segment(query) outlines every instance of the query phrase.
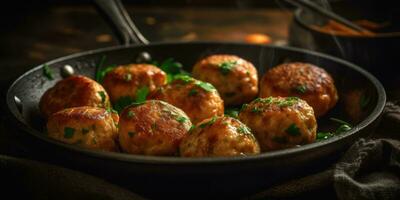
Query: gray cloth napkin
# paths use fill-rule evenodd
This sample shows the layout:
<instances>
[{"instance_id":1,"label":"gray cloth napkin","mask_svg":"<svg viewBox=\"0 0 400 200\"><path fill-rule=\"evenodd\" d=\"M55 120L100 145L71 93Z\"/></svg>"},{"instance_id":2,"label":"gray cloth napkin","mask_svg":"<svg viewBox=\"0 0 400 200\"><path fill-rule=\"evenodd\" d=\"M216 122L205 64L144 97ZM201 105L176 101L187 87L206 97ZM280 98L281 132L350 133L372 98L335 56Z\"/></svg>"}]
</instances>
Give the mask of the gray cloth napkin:
<instances>
[{"instance_id":1,"label":"gray cloth napkin","mask_svg":"<svg viewBox=\"0 0 400 200\"><path fill-rule=\"evenodd\" d=\"M396 200L400 199L400 101L395 102L388 102L387 104L380 124L370 138L366 139L360 139L351 146L351 147L337 163L324 171L301 178L284 182L252 196L246 199L306 199L318 197L326 199L333 199L350 200L354 199L371 200Z\"/></svg>"}]
</instances>

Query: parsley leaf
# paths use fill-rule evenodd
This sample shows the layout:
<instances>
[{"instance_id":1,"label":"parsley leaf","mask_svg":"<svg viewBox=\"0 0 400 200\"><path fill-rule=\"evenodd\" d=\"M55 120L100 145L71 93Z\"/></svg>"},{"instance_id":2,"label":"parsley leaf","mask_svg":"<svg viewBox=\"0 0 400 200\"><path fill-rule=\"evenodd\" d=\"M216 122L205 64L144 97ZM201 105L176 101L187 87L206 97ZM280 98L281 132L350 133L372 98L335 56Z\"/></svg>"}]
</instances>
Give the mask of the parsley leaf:
<instances>
[{"instance_id":1,"label":"parsley leaf","mask_svg":"<svg viewBox=\"0 0 400 200\"><path fill-rule=\"evenodd\" d=\"M230 116L230 117L238 119L239 111L239 109L237 108L230 108L225 110L225 114L226 116Z\"/></svg>"},{"instance_id":2,"label":"parsley leaf","mask_svg":"<svg viewBox=\"0 0 400 200\"><path fill-rule=\"evenodd\" d=\"M43 74L48 80L52 80L54 79L52 70L51 70L47 64L44 64L43 67Z\"/></svg>"},{"instance_id":3,"label":"parsley leaf","mask_svg":"<svg viewBox=\"0 0 400 200\"><path fill-rule=\"evenodd\" d=\"M284 131L287 133L292 136L299 136L301 134L300 131L300 130L295 123L293 123Z\"/></svg>"},{"instance_id":4,"label":"parsley leaf","mask_svg":"<svg viewBox=\"0 0 400 200\"><path fill-rule=\"evenodd\" d=\"M229 61L221 63L218 65L220 68L220 72L224 75L226 75L236 66L237 62L235 61Z\"/></svg>"},{"instance_id":5,"label":"parsley leaf","mask_svg":"<svg viewBox=\"0 0 400 200\"><path fill-rule=\"evenodd\" d=\"M136 98L135 102L138 103L140 103L146 101L146 99L149 93L149 88L146 86L142 86L144 87L139 88L136 93Z\"/></svg>"},{"instance_id":6,"label":"parsley leaf","mask_svg":"<svg viewBox=\"0 0 400 200\"><path fill-rule=\"evenodd\" d=\"M69 139L73 137L75 130L74 128L66 127L64 129L64 138L65 138Z\"/></svg>"},{"instance_id":7,"label":"parsley leaf","mask_svg":"<svg viewBox=\"0 0 400 200\"><path fill-rule=\"evenodd\" d=\"M101 98L102 103L104 104L106 99L106 95L104 91L99 91L98 93Z\"/></svg>"},{"instance_id":8,"label":"parsley leaf","mask_svg":"<svg viewBox=\"0 0 400 200\"><path fill-rule=\"evenodd\" d=\"M199 125L200 128L204 128L210 125L214 124L217 119L217 117L215 116L213 117L212 118L212 119Z\"/></svg>"}]
</instances>

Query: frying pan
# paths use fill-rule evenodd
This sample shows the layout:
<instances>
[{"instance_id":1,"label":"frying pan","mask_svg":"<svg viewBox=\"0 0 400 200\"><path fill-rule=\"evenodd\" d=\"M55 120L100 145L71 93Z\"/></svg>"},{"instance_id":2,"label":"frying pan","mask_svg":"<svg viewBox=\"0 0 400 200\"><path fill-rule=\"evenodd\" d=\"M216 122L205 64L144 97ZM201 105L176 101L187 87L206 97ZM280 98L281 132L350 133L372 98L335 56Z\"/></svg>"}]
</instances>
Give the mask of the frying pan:
<instances>
[{"instance_id":1,"label":"frying pan","mask_svg":"<svg viewBox=\"0 0 400 200\"><path fill-rule=\"evenodd\" d=\"M29 148L32 154L43 156L47 161L83 171L103 178L147 197L202 198L238 197L248 195L284 180L316 171L329 165L340 157L341 153L358 138L366 136L372 131L385 105L386 97L384 89L377 79L360 67L340 59L319 53L296 48L265 45L254 45L224 42L159 43L147 44L130 44L134 42L146 42L145 38L138 33L119 1L98 0L97 4L112 23L124 45L78 53L49 61L45 64L54 72L54 80L48 80L42 73L44 65L40 65L30 70L18 78L10 87L7 93L6 100L10 115L9 119L21 139ZM351 130L326 140L299 147L264 153L260 155L241 157L197 158L166 157L133 155L121 153L95 151L61 143L47 137L43 130L45 123L40 116L38 103L43 93L63 77L59 73L66 64L72 66L77 74L81 74L94 78L97 64L104 62L102 66L132 63L141 52L148 52L154 60L161 60L172 57L181 62L189 72L198 58L217 53L235 54L252 62L258 69L260 77L270 68L284 62L293 61L310 62L327 70L334 78L341 100L326 116L318 120L319 130L332 130L332 122L327 118L336 117L350 121L351 113L346 112L346 102L342 100L353 91L363 91L370 97L361 118L352 122L354 126Z\"/></svg>"}]
</instances>

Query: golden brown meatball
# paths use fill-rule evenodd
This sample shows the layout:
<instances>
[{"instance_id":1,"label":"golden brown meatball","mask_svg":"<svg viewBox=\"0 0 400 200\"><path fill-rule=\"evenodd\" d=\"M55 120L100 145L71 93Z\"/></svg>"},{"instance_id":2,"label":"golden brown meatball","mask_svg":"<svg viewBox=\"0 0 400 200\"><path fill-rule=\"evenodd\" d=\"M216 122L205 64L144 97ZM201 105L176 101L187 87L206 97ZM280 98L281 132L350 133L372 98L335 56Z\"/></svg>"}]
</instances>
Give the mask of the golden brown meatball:
<instances>
[{"instance_id":1,"label":"golden brown meatball","mask_svg":"<svg viewBox=\"0 0 400 200\"><path fill-rule=\"evenodd\" d=\"M83 106L85 107L78 107L65 109L55 113L49 117L47 125L47 131L49 137L68 144L73 144L91 149L110 151L117 151L118 149L117 142L118 130L117 126L118 122L118 115L106 110L107 109L90 107Z\"/></svg>"},{"instance_id":2,"label":"golden brown meatball","mask_svg":"<svg viewBox=\"0 0 400 200\"><path fill-rule=\"evenodd\" d=\"M260 149L257 141L247 126L236 119L229 117L212 117L214 118L207 119L200 123L193 129L189 133L184 139L180 146L180 155L184 157L205 157L228 156L240 156L256 154L260 153Z\"/></svg>"},{"instance_id":3,"label":"golden brown meatball","mask_svg":"<svg viewBox=\"0 0 400 200\"><path fill-rule=\"evenodd\" d=\"M213 116L220 115L224 115L224 108L223 101L219 95L217 91L211 84L200 81L187 76L180 76L175 80L171 83L159 89L152 98L165 101L183 110L190 118L193 123L196 123Z\"/></svg>"},{"instance_id":4,"label":"golden brown meatball","mask_svg":"<svg viewBox=\"0 0 400 200\"><path fill-rule=\"evenodd\" d=\"M116 102L119 98L128 96L135 100L136 94L140 88L147 87L150 93L160 86L166 84L166 74L160 69L153 65L147 64L131 64L127 65L119 66L109 72L105 75L103 85L110 96L112 102Z\"/></svg>"},{"instance_id":5,"label":"golden brown meatball","mask_svg":"<svg viewBox=\"0 0 400 200\"><path fill-rule=\"evenodd\" d=\"M239 114L239 119L248 126L249 126L258 140L262 151L267 151L281 149L314 142L316 138L317 125L313 110L305 101L295 97L269 97L267 98L259 98L253 101L249 105L245 104Z\"/></svg>"},{"instance_id":6,"label":"golden brown meatball","mask_svg":"<svg viewBox=\"0 0 400 200\"><path fill-rule=\"evenodd\" d=\"M121 114L119 134L119 139L122 149L126 152L133 154L155 155L164 156L176 155L178 152L179 145L183 137L186 135L192 124L186 114L181 110L165 102L154 100L150 100L140 104L133 104L125 108Z\"/></svg>"},{"instance_id":7,"label":"golden brown meatball","mask_svg":"<svg viewBox=\"0 0 400 200\"><path fill-rule=\"evenodd\" d=\"M253 64L241 58L234 55L212 55L197 62L193 68L193 76L199 80L208 82L215 86L224 101L225 105L238 105L249 102L257 96L258 92L258 78L257 71Z\"/></svg>"},{"instance_id":8,"label":"golden brown meatball","mask_svg":"<svg viewBox=\"0 0 400 200\"><path fill-rule=\"evenodd\" d=\"M41 98L39 105L41 113L47 118L52 114L61 110L68 108L84 106L88 106L95 107L106 108L110 107L109 97L104 88L99 84L93 80L84 76L79 75L75 76L71 76L56 83L56 85L46 91Z\"/></svg>"},{"instance_id":9,"label":"golden brown meatball","mask_svg":"<svg viewBox=\"0 0 400 200\"><path fill-rule=\"evenodd\" d=\"M269 70L263 77L260 83L260 97L279 96L296 96L306 101L314 110L316 116L318 117L323 115L335 105L338 100L338 96L334 81L330 75L323 69L308 63L293 62L295 63L290 63L282 64Z\"/></svg>"}]
</instances>

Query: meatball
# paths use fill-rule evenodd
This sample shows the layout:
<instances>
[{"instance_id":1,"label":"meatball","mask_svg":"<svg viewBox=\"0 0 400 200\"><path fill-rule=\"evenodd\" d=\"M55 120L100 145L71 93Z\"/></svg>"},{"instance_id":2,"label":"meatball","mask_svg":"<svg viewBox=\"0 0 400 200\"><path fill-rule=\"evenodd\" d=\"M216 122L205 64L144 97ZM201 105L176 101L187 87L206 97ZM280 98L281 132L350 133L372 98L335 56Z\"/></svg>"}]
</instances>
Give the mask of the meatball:
<instances>
[{"instance_id":1,"label":"meatball","mask_svg":"<svg viewBox=\"0 0 400 200\"><path fill-rule=\"evenodd\" d=\"M313 110L305 101L295 97L269 97L267 98L259 98L253 101L249 105L245 104L239 114L239 119L248 126L249 126L258 140L262 151L267 151L281 149L314 142L316 138L317 125Z\"/></svg>"},{"instance_id":2,"label":"meatball","mask_svg":"<svg viewBox=\"0 0 400 200\"><path fill-rule=\"evenodd\" d=\"M288 63L280 65L269 70L262 78L260 85L260 97L279 96L287 97L288 96L296 96L306 101L314 110L316 116L318 117L324 115L329 110L334 107L338 100L338 96L334 81L330 75L323 69L308 63L294 62L296 63Z\"/></svg>"},{"instance_id":3,"label":"meatball","mask_svg":"<svg viewBox=\"0 0 400 200\"><path fill-rule=\"evenodd\" d=\"M152 98L158 99L169 103L181 109L186 113L187 113L193 123L197 123L203 120L211 117L217 115L224 115L224 108L223 101L219 95L216 89L210 84L205 82L199 81L188 76L178 76L174 81L164 87L160 88L155 94Z\"/></svg>"},{"instance_id":4,"label":"meatball","mask_svg":"<svg viewBox=\"0 0 400 200\"><path fill-rule=\"evenodd\" d=\"M247 126L238 120L230 117L212 117L214 118L207 119L200 123L194 128L190 132L187 137L184 138L180 146L180 155L184 157L200 157L233 156L240 156L256 154L260 153L260 148L256 139Z\"/></svg>"},{"instance_id":5,"label":"meatball","mask_svg":"<svg viewBox=\"0 0 400 200\"><path fill-rule=\"evenodd\" d=\"M137 91L142 88L146 87L150 93L155 91L159 86L166 84L166 74L160 69L153 65L147 64L130 64L128 65L118 66L106 74L104 78L103 85L110 96L112 102L116 102L122 97L129 97L135 100Z\"/></svg>"},{"instance_id":6,"label":"meatball","mask_svg":"<svg viewBox=\"0 0 400 200\"><path fill-rule=\"evenodd\" d=\"M108 151L117 151L118 149L117 143L118 135L118 130L117 126L118 122L118 115L111 112L105 109L101 108L89 107L86 106L82 107L68 108L55 113L49 117L47 124L47 132L49 137L68 144L73 144L90 149L94 149Z\"/></svg>"},{"instance_id":7,"label":"meatball","mask_svg":"<svg viewBox=\"0 0 400 200\"><path fill-rule=\"evenodd\" d=\"M40 110L44 117L47 118L52 114L67 108L86 106L105 108L110 107L109 97L104 88L99 84L93 80L84 76L78 75L76 76L71 76L60 81L56 83L56 85L46 91L41 98L39 105Z\"/></svg>"},{"instance_id":8,"label":"meatball","mask_svg":"<svg viewBox=\"0 0 400 200\"><path fill-rule=\"evenodd\" d=\"M192 73L194 77L202 81L208 82L215 86L224 101L225 105L238 105L249 102L257 96L258 92L258 78L257 71L253 64L241 58L234 55L212 55L201 60L194 65Z\"/></svg>"},{"instance_id":9,"label":"meatball","mask_svg":"<svg viewBox=\"0 0 400 200\"><path fill-rule=\"evenodd\" d=\"M152 155L167 156L176 155L178 152L179 145L183 137L186 135L192 124L186 114L181 110L165 102L154 100L150 100L140 104L133 104L125 108L121 114L119 137L120 144L123 150L128 153L135 154Z\"/></svg>"}]
</instances>

